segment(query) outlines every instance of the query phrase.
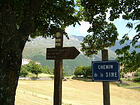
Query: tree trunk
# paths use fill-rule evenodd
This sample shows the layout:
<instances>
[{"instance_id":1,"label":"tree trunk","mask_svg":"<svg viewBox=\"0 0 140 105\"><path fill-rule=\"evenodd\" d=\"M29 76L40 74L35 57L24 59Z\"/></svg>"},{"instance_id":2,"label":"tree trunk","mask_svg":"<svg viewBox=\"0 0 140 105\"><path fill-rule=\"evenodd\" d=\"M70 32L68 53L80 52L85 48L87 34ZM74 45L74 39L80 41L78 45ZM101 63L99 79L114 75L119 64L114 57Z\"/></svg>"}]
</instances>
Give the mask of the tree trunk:
<instances>
[{"instance_id":1,"label":"tree trunk","mask_svg":"<svg viewBox=\"0 0 140 105\"><path fill-rule=\"evenodd\" d=\"M19 75L21 66L22 58L22 52L25 45L27 38L28 40L28 35L26 36L22 34L24 33L19 33L19 30L18 32L16 24L15 19L16 19L13 13L10 9L9 6L3 6L3 8L4 9L0 10L0 105L14 105L15 99L16 90L18 82Z\"/></svg>"},{"instance_id":2,"label":"tree trunk","mask_svg":"<svg viewBox=\"0 0 140 105\"><path fill-rule=\"evenodd\" d=\"M16 37L12 39L8 42L6 39L4 44L0 42L0 105L14 105L16 92L16 87L17 89L19 75L22 61L22 52L25 45L26 40L22 40L20 37ZM0 35L4 36L3 34Z\"/></svg>"},{"instance_id":3,"label":"tree trunk","mask_svg":"<svg viewBox=\"0 0 140 105\"><path fill-rule=\"evenodd\" d=\"M7 52L3 52L6 53L1 55L3 56L0 56L0 105L14 105L15 99L16 89L18 82L18 81L20 70L22 58L22 54L21 56L22 53L17 50L10 50L12 49L8 50L7 48Z\"/></svg>"},{"instance_id":4,"label":"tree trunk","mask_svg":"<svg viewBox=\"0 0 140 105\"><path fill-rule=\"evenodd\" d=\"M26 40L19 39L21 38L19 37L15 37L17 38L13 38L13 40L12 40L8 43L6 39L7 44L4 44L0 43L0 73L0 105L14 105L16 92L16 87L17 89L19 75L22 61L22 52L26 42Z\"/></svg>"},{"instance_id":5,"label":"tree trunk","mask_svg":"<svg viewBox=\"0 0 140 105\"><path fill-rule=\"evenodd\" d=\"M23 10L19 11L15 7L19 8L17 7L19 6L15 6L14 1L6 0L2 0L0 6L0 105L14 105L15 99L16 90L18 82L19 75L21 66L22 58L22 52L26 42L28 39L29 34L33 33L35 30L34 24L33 17L34 16L38 15L41 5L44 0L29 0L29 4L24 6L24 18L22 18L18 20L16 16L19 16L15 13L19 13L22 16L19 12L23 12Z\"/></svg>"},{"instance_id":6,"label":"tree trunk","mask_svg":"<svg viewBox=\"0 0 140 105\"><path fill-rule=\"evenodd\" d=\"M36 74L36 78L38 78L38 74Z\"/></svg>"}]
</instances>

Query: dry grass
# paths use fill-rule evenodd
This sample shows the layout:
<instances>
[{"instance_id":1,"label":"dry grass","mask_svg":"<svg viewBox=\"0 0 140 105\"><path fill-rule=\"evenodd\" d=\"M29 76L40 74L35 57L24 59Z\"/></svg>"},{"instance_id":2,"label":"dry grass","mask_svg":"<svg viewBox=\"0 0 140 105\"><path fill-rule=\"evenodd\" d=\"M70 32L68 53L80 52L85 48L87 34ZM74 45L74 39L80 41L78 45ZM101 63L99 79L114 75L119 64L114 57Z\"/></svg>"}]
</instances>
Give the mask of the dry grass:
<instances>
[{"instance_id":1,"label":"dry grass","mask_svg":"<svg viewBox=\"0 0 140 105\"><path fill-rule=\"evenodd\" d=\"M75 80L70 80L66 81L63 81L63 104L66 105L103 105L102 92L102 83L92 82L87 82ZM53 101L53 81L19 81L16 98L16 105L52 105ZM126 89L121 87L118 87L115 85L110 84L111 90L110 88L111 96L111 105L140 105L140 91L138 91L130 89Z\"/></svg>"}]
</instances>

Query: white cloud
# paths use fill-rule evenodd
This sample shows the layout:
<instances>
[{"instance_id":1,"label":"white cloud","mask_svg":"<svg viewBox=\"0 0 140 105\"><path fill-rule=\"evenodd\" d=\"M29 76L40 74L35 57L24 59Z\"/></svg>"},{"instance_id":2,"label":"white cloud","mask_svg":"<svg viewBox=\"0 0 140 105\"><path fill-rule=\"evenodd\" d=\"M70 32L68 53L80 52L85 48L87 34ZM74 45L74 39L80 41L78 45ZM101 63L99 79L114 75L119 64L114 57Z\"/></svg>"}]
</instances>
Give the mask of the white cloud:
<instances>
[{"instance_id":1,"label":"white cloud","mask_svg":"<svg viewBox=\"0 0 140 105\"><path fill-rule=\"evenodd\" d=\"M87 31L91 25L87 22L82 21L81 23L80 21L81 26L79 28L80 33L83 34L84 34L85 37L85 33L87 36L88 32Z\"/></svg>"},{"instance_id":2,"label":"white cloud","mask_svg":"<svg viewBox=\"0 0 140 105\"><path fill-rule=\"evenodd\" d=\"M71 29L71 26L67 26L69 27L66 27L65 31L68 33L70 33Z\"/></svg>"},{"instance_id":3,"label":"white cloud","mask_svg":"<svg viewBox=\"0 0 140 105\"><path fill-rule=\"evenodd\" d=\"M67 35L74 35L81 36L85 36L89 33L87 31L91 25L87 22L86 22L83 21L79 23L82 25L76 24L75 28L73 25L66 27L65 31L69 34Z\"/></svg>"}]
</instances>

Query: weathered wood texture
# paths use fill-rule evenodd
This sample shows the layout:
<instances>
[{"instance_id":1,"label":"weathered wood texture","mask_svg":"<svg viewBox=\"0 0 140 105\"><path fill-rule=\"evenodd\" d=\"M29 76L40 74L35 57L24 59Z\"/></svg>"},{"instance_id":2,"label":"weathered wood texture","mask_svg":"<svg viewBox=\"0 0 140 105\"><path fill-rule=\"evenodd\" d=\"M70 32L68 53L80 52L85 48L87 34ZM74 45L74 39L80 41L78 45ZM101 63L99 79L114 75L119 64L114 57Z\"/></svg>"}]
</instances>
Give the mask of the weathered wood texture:
<instances>
[{"instance_id":1,"label":"weathered wood texture","mask_svg":"<svg viewBox=\"0 0 140 105\"><path fill-rule=\"evenodd\" d=\"M110 105L110 91L109 82L103 81L103 101L104 105ZM108 61L108 50L104 49L103 51L102 49L102 61Z\"/></svg>"},{"instance_id":2,"label":"weathered wood texture","mask_svg":"<svg viewBox=\"0 0 140 105\"><path fill-rule=\"evenodd\" d=\"M57 105L61 105L62 103L62 73L63 63L62 59L57 58L59 59L55 60L55 64L54 75L54 103L52 104ZM56 32L55 46L55 48L62 48L63 46L63 34L59 32L57 34Z\"/></svg>"}]
</instances>

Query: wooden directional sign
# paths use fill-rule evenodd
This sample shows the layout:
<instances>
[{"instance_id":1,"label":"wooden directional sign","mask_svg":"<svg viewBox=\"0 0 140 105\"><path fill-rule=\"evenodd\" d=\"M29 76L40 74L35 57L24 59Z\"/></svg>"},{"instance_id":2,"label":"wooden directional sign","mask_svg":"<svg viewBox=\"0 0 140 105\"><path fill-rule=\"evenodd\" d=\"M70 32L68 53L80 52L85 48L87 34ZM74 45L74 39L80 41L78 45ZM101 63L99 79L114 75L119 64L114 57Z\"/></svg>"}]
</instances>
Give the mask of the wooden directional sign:
<instances>
[{"instance_id":1,"label":"wooden directional sign","mask_svg":"<svg viewBox=\"0 0 140 105\"><path fill-rule=\"evenodd\" d=\"M62 32L57 32L56 35L55 44L55 48L47 48L46 59L51 60L55 60L54 71L54 104L52 105L62 105L62 73L63 63L63 59L73 59L77 57L75 56L78 56L80 52L74 47L63 47L63 36Z\"/></svg>"},{"instance_id":2,"label":"wooden directional sign","mask_svg":"<svg viewBox=\"0 0 140 105\"><path fill-rule=\"evenodd\" d=\"M79 54L80 52L74 47L63 47L61 48L47 48L47 52L46 59L54 60L55 59L72 59L76 58Z\"/></svg>"}]
</instances>

